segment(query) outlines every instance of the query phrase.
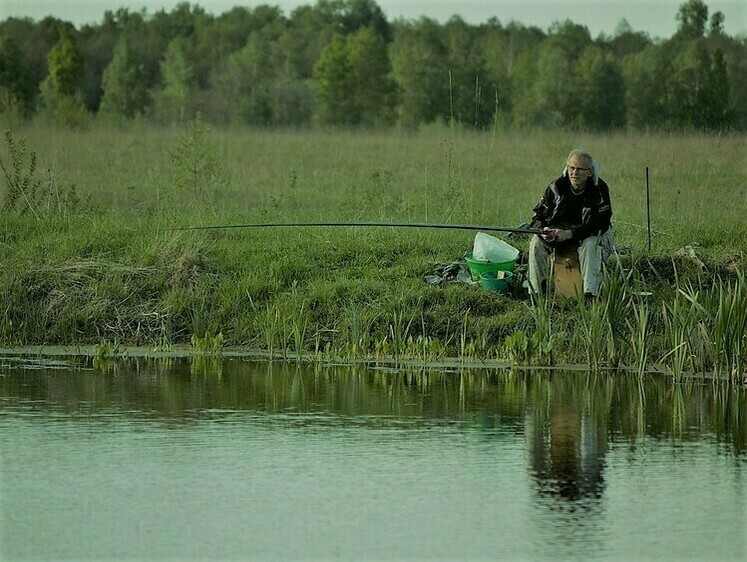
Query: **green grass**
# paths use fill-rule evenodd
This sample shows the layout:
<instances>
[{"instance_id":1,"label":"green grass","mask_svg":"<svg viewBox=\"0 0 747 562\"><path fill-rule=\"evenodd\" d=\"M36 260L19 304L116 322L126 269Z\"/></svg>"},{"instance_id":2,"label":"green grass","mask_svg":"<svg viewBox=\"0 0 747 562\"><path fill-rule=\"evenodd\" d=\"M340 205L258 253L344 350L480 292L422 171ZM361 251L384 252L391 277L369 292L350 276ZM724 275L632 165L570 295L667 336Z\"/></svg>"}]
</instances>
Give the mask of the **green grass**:
<instances>
[{"instance_id":1,"label":"green grass","mask_svg":"<svg viewBox=\"0 0 747 562\"><path fill-rule=\"evenodd\" d=\"M744 256L747 251L742 218L747 214L747 140L742 136L537 132L477 133L435 128L415 132L203 131L133 127L118 129L95 126L82 132L36 127L11 132L36 153L37 213L0 212L0 338L5 345L119 342L160 348L192 342L195 349L212 348L206 337L222 333L221 345L246 347L300 360L304 353L345 358L381 356L435 359L449 355L541 363L573 362L638 368L660 360L676 373L687 369L712 370L733 378L745 367L745 339L725 336L744 319ZM565 155L575 146L591 150L603 164L602 176L611 185L617 243L626 250L605 281L614 296L590 308L567 306L528 307L528 302L462 285L435 288L420 281L435 263L453 261L471 249L475 232L452 230L359 228L284 228L170 232L163 227L256 222L319 221L407 221L515 226L527 220L544 186L561 172ZM644 167L651 167L652 253L647 251ZM700 285L712 296L699 308L677 290ZM44 208L51 194L69 194L74 185L75 198ZM679 250L690 245L706 269ZM596 339L593 347L584 346L581 331ZM10 163L7 143L0 151L3 162ZM686 327L678 313L688 309ZM644 303L639 292L654 293ZM511 241L526 250L527 240Z\"/></svg>"}]
</instances>

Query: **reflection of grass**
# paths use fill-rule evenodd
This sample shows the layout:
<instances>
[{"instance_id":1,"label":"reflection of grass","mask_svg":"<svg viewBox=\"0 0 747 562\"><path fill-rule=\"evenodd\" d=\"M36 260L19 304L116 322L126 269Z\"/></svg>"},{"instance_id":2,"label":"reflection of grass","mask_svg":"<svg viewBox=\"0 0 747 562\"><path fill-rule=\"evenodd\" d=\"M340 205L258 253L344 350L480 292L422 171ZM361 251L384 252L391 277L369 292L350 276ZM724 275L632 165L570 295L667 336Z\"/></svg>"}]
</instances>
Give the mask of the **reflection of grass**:
<instances>
[{"instance_id":1,"label":"reflection of grass","mask_svg":"<svg viewBox=\"0 0 747 562\"><path fill-rule=\"evenodd\" d=\"M195 355L183 358L112 357L105 360L86 356L70 370L36 370L24 377L13 371L0 378L0 388L5 396L15 396L53 405L61 402L74 409L85 403L93 410L113 410L138 417L144 410L153 416L194 421L194 412L208 410L239 412L324 412L324 424L334 415L345 421L373 427L396 416L399 421L418 426L446 422L478 426L503 433L514 431L521 436L527 422L542 431L553 412L568 406L615 437L636 440L648 435L672 434L678 439L701 439L708 433L744 452L747 448L746 393L723 381L713 385L674 383L664 378L583 374L577 372L470 369L459 366L450 371L432 368L375 368L284 362L257 362L246 358L226 359L219 356ZM81 370L93 367L97 376L81 376Z\"/></svg>"}]
</instances>

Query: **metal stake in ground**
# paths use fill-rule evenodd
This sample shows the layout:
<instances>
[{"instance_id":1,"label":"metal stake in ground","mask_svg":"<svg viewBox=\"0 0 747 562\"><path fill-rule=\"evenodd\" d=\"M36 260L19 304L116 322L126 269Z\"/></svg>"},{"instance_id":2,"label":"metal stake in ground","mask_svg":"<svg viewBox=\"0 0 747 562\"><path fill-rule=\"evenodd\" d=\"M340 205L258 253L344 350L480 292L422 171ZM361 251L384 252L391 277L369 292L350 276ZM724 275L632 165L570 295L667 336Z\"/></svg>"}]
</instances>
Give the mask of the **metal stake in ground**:
<instances>
[{"instance_id":1,"label":"metal stake in ground","mask_svg":"<svg viewBox=\"0 0 747 562\"><path fill-rule=\"evenodd\" d=\"M650 206L650 179L649 168L648 165L645 169L646 193L646 202L647 218L648 240L648 248L649 254L651 251L651 242L652 238L651 229Z\"/></svg>"}]
</instances>

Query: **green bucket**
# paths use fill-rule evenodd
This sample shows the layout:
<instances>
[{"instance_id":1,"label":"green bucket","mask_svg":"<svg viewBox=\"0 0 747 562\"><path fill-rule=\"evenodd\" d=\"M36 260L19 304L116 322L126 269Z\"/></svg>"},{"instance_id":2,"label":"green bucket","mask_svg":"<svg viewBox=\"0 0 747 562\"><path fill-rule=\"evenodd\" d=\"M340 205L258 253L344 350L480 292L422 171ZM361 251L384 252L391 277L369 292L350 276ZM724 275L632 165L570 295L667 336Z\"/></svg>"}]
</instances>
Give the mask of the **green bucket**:
<instances>
[{"instance_id":1,"label":"green bucket","mask_svg":"<svg viewBox=\"0 0 747 562\"><path fill-rule=\"evenodd\" d=\"M513 272L516 266L516 259L503 262L492 262L484 260L478 260L474 259L472 251L464 255L464 258L467 263L473 280L478 280L481 276L484 273L500 271L506 271Z\"/></svg>"},{"instance_id":2,"label":"green bucket","mask_svg":"<svg viewBox=\"0 0 747 562\"><path fill-rule=\"evenodd\" d=\"M480 275L481 284L483 288L488 291L503 293L507 292L510 284L512 282L513 274L511 271L499 270L497 271L491 271L485 272Z\"/></svg>"}]
</instances>

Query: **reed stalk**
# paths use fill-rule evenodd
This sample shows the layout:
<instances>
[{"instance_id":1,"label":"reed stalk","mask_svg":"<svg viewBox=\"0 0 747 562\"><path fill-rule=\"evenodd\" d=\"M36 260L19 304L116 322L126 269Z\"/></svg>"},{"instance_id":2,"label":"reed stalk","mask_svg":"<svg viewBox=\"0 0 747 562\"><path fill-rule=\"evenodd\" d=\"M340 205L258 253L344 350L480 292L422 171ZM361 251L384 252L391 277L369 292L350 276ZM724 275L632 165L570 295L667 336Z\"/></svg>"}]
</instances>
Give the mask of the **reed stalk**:
<instances>
[{"instance_id":1,"label":"reed stalk","mask_svg":"<svg viewBox=\"0 0 747 562\"><path fill-rule=\"evenodd\" d=\"M308 326L308 319L305 314L306 301L303 301L297 314L294 315L292 319L292 332L294 343L294 349L296 353L296 359L297 363L300 363L302 359L302 354L305 348L305 339Z\"/></svg>"},{"instance_id":2,"label":"reed stalk","mask_svg":"<svg viewBox=\"0 0 747 562\"><path fill-rule=\"evenodd\" d=\"M547 294L536 294L534 305L529 307L532 317L534 321L535 329L532 339L533 339L532 349L537 352L538 359L545 362L550 366L554 364L554 347L559 335L553 332L553 318L555 307L555 302L551 295Z\"/></svg>"},{"instance_id":3,"label":"reed stalk","mask_svg":"<svg viewBox=\"0 0 747 562\"><path fill-rule=\"evenodd\" d=\"M698 292L689 294L678 288L674 293L671 302L662 301L662 313L665 325L665 335L670 347L669 351L662 356L662 361L670 360L669 368L677 381L688 368L692 368L692 353L693 345L692 340L697 314L697 306Z\"/></svg>"},{"instance_id":4,"label":"reed stalk","mask_svg":"<svg viewBox=\"0 0 747 562\"><path fill-rule=\"evenodd\" d=\"M264 311L260 318L261 328L264 338L264 342L270 362L274 359L280 324L280 312L278 308L269 305Z\"/></svg>"},{"instance_id":5,"label":"reed stalk","mask_svg":"<svg viewBox=\"0 0 747 562\"><path fill-rule=\"evenodd\" d=\"M406 320L405 317L404 307L398 307L399 309L394 311L392 315L392 319L389 324L389 336L391 339L392 351L395 361L403 358L407 349L407 341L414 318L413 316Z\"/></svg>"},{"instance_id":6,"label":"reed stalk","mask_svg":"<svg viewBox=\"0 0 747 562\"><path fill-rule=\"evenodd\" d=\"M747 348L747 286L743 272L738 271L734 280L723 281L720 277L710 290L705 291L703 299L698 299L698 293L682 291L700 316L698 326L705 352L710 359L716 377L726 379L732 382L737 382L741 373L744 373L747 362L745 355Z\"/></svg>"},{"instance_id":7,"label":"reed stalk","mask_svg":"<svg viewBox=\"0 0 747 562\"><path fill-rule=\"evenodd\" d=\"M650 329L650 308L645 296L636 298L638 299L631 298L631 304L632 318L625 321L628 327L629 340L638 377L642 377L648 364Z\"/></svg>"},{"instance_id":8,"label":"reed stalk","mask_svg":"<svg viewBox=\"0 0 747 562\"><path fill-rule=\"evenodd\" d=\"M605 270L603 286L604 291L602 297L604 302L603 313L606 328L607 354L609 363L613 368L617 368L623 356L627 342L626 329L626 319L630 316L631 310L630 294L631 290L631 280L635 270L631 268L629 272L624 271L618 256L615 262L616 268L609 272Z\"/></svg>"},{"instance_id":9,"label":"reed stalk","mask_svg":"<svg viewBox=\"0 0 747 562\"><path fill-rule=\"evenodd\" d=\"M592 372L598 372L606 342L605 317L606 304L596 299L588 304L582 295L577 298L577 303L578 315L586 345L585 346L585 352L588 369Z\"/></svg>"},{"instance_id":10,"label":"reed stalk","mask_svg":"<svg viewBox=\"0 0 747 562\"><path fill-rule=\"evenodd\" d=\"M467 328L469 320L469 309L464 314L460 332L460 359L463 363L466 359L468 354L467 351L467 336L468 330Z\"/></svg>"}]
</instances>

